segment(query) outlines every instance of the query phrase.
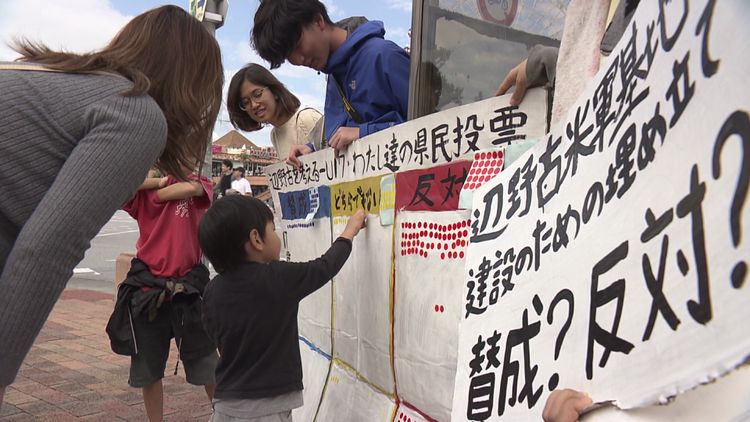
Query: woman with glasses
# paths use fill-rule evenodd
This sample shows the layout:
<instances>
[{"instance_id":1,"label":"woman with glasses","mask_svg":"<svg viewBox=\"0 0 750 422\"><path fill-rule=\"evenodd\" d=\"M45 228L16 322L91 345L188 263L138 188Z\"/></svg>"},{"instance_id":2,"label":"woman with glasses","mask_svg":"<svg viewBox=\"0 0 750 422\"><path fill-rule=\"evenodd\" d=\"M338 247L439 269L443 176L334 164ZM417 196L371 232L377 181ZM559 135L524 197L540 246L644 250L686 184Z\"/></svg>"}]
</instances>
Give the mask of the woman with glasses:
<instances>
[{"instance_id":1,"label":"woman with glasses","mask_svg":"<svg viewBox=\"0 0 750 422\"><path fill-rule=\"evenodd\" d=\"M322 130L322 114L313 108L300 106L300 102L272 73L262 66L252 63L239 70L232 78L229 88L227 102L231 123L237 128L246 131L258 131L266 124L272 125L271 140L279 158L283 159L289 156L290 150L297 146L309 144L316 150L321 148Z\"/></svg>"},{"instance_id":2,"label":"woman with glasses","mask_svg":"<svg viewBox=\"0 0 750 422\"><path fill-rule=\"evenodd\" d=\"M202 164L221 103L223 72L219 45L200 23L179 7L164 6L133 17L103 49L84 54L55 51L39 43L20 41L13 46L21 57L17 62L0 64L0 175L3 181L0 191L0 375L0 406L5 388L13 382L24 358L91 241L117 210L133 196L152 166L181 180L187 180L188 173Z\"/></svg>"}]
</instances>

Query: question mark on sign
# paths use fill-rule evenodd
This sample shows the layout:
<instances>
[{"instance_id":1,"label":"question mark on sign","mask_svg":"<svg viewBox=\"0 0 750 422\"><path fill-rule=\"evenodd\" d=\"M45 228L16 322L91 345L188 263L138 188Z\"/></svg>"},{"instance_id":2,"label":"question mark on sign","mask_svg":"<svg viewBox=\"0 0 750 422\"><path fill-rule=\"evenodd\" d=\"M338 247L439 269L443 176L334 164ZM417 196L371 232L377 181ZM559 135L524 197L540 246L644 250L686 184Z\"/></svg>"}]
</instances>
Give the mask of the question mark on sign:
<instances>
[{"instance_id":1,"label":"question mark on sign","mask_svg":"<svg viewBox=\"0 0 750 422\"><path fill-rule=\"evenodd\" d=\"M715 180L721 176L721 153L731 135L737 135L741 138L742 156L741 168L730 209L730 224L733 243L736 249L740 244L742 232L742 210L744 206L750 183L750 147L748 143L750 139L750 118L746 112L736 111L726 119L719 132L714 147L712 159L712 173ZM747 273L747 262L741 261L734 266L731 276L732 286L737 289L743 286Z\"/></svg>"},{"instance_id":2,"label":"question mark on sign","mask_svg":"<svg viewBox=\"0 0 750 422\"><path fill-rule=\"evenodd\" d=\"M568 302L568 316L559 333L556 340L554 359L557 360L559 356L563 341L570 327L572 320L574 308L574 297L572 291L568 289L563 289L556 295L550 304L547 314L547 322L551 325L554 319L554 311L558 303L564 300ZM555 373L550 378L548 385L550 391L554 390L557 386L559 382L559 377L557 373Z\"/></svg>"}]
</instances>

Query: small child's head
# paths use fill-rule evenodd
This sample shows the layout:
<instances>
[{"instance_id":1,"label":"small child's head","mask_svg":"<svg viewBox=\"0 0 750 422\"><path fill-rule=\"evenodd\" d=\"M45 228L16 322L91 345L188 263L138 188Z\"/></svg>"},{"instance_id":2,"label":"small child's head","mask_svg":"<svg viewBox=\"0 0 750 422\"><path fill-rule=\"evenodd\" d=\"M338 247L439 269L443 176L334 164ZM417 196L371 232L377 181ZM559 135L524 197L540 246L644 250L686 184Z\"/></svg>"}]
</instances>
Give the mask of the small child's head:
<instances>
[{"instance_id":1,"label":"small child's head","mask_svg":"<svg viewBox=\"0 0 750 422\"><path fill-rule=\"evenodd\" d=\"M199 227L199 241L201 248L216 270L220 273L231 270L248 261L266 263L279 259L281 242L275 231L272 212L267 205L257 199L247 196L234 195L224 197L216 201L202 218Z\"/></svg>"},{"instance_id":2,"label":"small child's head","mask_svg":"<svg viewBox=\"0 0 750 422\"><path fill-rule=\"evenodd\" d=\"M244 177L245 177L245 171L244 167L237 167L233 169L233 174L236 180L238 180Z\"/></svg>"}]
</instances>

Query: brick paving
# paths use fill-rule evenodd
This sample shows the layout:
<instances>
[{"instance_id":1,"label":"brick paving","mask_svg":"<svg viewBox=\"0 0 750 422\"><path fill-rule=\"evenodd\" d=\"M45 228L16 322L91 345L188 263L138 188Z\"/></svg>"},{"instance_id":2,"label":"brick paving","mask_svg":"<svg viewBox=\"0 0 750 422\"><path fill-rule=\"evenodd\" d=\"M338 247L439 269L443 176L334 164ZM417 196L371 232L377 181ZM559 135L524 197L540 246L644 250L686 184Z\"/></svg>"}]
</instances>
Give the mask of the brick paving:
<instances>
[{"instance_id":1,"label":"brick paving","mask_svg":"<svg viewBox=\"0 0 750 422\"><path fill-rule=\"evenodd\" d=\"M112 295L88 290L66 290L59 300L23 364L16 381L6 389L4 402L0 411L0 421L147 421L140 390L127 386L129 357L114 354L110 349L105 327L113 306ZM210 405L203 389L186 383L181 365L177 376L173 374L177 354L174 341L164 380L165 400L164 412L166 421L207 421L210 414Z\"/></svg>"}]
</instances>

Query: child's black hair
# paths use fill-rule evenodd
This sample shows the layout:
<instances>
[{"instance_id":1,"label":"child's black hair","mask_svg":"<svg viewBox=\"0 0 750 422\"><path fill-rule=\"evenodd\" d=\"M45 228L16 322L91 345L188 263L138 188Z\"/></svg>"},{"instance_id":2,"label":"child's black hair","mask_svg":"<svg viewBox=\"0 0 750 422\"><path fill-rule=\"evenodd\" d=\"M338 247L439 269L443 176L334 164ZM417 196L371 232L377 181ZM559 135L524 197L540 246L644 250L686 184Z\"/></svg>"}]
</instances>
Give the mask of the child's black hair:
<instances>
[{"instance_id":1,"label":"child's black hair","mask_svg":"<svg viewBox=\"0 0 750 422\"><path fill-rule=\"evenodd\" d=\"M271 69L278 68L289 56L299 43L304 27L314 22L318 15L322 16L325 24L334 25L328 15L325 5L317 0L270 0L261 1L254 18L254 26L252 32L252 42L260 57L269 62Z\"/></svg>"},{"instance_id":2,"label":"child's black hair","mask_svg":"<svg viewBox=\"0 0 750 422\"><path fill-rule=\"evenodd\" d=\"M257 230L263 240L268 222L273 222L273 214L267 205L252 197L240 195L233 195L224 197L216 201L200 220L198 237L202 251L219 273L233 269L246 261L245 243L248 239L252 230Z\"/></svg>"}]
</instances>

